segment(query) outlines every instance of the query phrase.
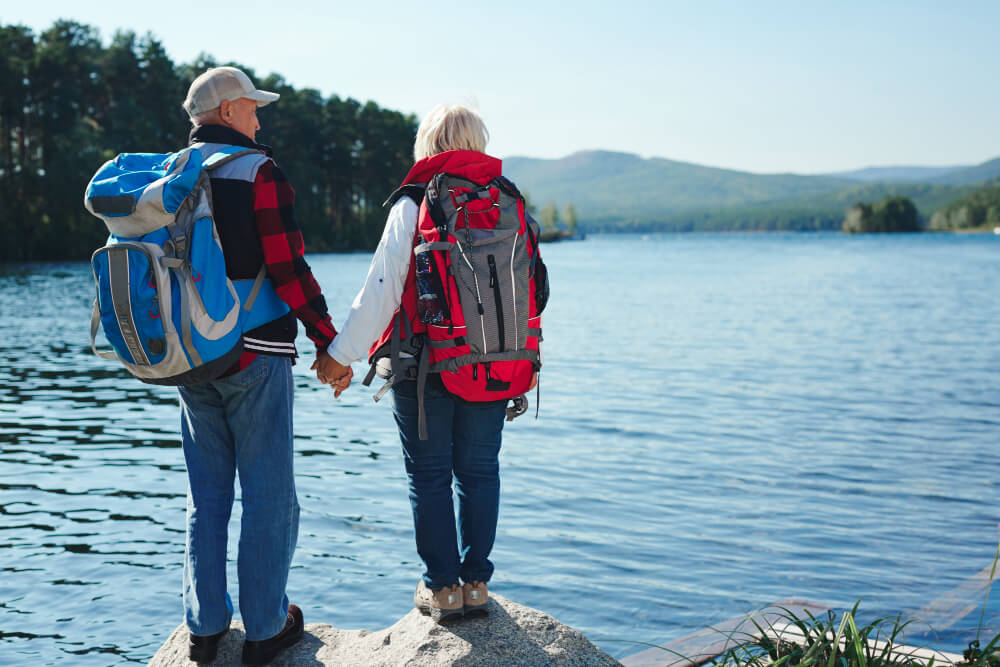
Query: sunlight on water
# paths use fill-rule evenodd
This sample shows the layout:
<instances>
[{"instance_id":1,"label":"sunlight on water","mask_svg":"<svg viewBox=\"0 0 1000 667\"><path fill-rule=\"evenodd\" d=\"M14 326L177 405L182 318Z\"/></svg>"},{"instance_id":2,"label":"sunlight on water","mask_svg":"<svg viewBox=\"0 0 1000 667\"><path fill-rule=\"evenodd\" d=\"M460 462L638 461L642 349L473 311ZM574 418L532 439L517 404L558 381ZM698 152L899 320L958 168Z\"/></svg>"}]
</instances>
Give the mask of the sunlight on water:
<instances>
[{"instance_id":1,"label":"sunlight on water","mask_svg":"<svg viewBox=\"0 0 1000 667\"><path fill-rule=\"evenodd\" d=\"M637 649L623 640L661 642L778 600L803 597L843 608L863 597L862 611L872 617L920 608L990 565L996 545L1000 371L1000 238L938 235L855 238L832 235L702 235L605 237L544 247L554 292L546 317L540 420L524 417L506 428L502 455L502 507L492 587L505 596L551 613L618 657ZM86 264L0 266L0 664L100 665L146 661L181 620L180 585L186 487L174 390L142 384L90 354L87 333L93 288ZM311 378L305 360L296 366L296 474L303 519L288 593L308 620L349 628L381 629L408 612L419 572L398 442L389 406L372 404L371 391L356 385L338 401ZM366 255L310 257L338 323L365 273ZM979 611L926 641L959 651L974 635ZM988 626L1000 626L1000 608L990 604ZM233 557L240 515L237 503L231 528Z\"/></svg>"}]
</instances>

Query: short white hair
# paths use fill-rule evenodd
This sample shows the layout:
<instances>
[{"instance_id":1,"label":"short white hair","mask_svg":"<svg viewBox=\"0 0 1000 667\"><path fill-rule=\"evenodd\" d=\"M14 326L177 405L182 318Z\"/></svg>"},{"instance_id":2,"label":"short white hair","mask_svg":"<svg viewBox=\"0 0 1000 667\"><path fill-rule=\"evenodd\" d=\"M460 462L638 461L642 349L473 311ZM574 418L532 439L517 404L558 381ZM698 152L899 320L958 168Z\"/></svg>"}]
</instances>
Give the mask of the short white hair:
<instances>
[{"instance_id":1,"label":"short white hair","mask_svg":"<svg viewBox=\"0 0 1000 667\"><path fill-rule=\"evenodd\" d=\"M414 146L414 157L416 161L450 150L470 150L484 153L489 136L484 122L477 112L462 105L454 104L441 104L431 110L419 125Z\"/></svg>"},{"instance_id":2,"label":"short white hair","mask_svg":"<svg viewBox=\"0 0 1000 667\"><path fill-rule=\"evenodd\" d=\"M196 126L200 126L218 123L221 119L219 106L215 108L193 115L189 113L189 118L192 125Z\"/></svg>"}]
</instances>

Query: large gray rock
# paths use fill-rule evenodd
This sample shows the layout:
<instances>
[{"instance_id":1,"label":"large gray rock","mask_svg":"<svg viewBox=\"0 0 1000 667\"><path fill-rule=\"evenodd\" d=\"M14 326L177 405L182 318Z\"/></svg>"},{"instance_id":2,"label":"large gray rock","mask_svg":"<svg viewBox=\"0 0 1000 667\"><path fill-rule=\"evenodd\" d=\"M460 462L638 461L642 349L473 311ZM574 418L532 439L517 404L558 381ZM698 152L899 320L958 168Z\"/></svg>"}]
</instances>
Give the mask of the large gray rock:
<instances>
[{"instance_id":1,"label":"large gray rock","mask_svg":"<svg viewBox=\"0 0 1000 667\"><path fill-rule=\"evenodd\" d=\"M621 664L592 644L580 633L544 613L490 593L489 617L461 621L442 627L414 609L390 628L374 632L363 630L342 630L326 624L312 623L305 626L305 636L296 646L283 652L273 664L277 666L335 666L380 667L457 665L491 667L559 665L592 666ZM182 624L174 632L149 663L151 667L163 667L194 664L187 660L188 631ZM244 634L241 622L234 622L230 631L220 644L216 665L239 665Z\"/></svg>"}]
</instances>

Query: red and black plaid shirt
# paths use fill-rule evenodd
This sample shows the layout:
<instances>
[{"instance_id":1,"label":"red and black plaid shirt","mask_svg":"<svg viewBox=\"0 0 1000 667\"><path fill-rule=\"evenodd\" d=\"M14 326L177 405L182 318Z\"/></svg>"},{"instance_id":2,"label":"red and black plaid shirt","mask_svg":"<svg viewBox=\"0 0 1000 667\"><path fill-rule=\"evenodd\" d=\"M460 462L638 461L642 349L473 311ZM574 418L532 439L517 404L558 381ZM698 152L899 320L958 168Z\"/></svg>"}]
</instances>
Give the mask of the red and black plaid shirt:
<instances>
[{"instance_id":1,"label":"red and black plaid shirt","mask_svg":"<svg viewBox=\"0 0 1000 667\"><path fill-rule=\"evenodd\" d=\"M279 167L270 160L259 168L253 186L253 208L268 275L277 293L305 327L306 334L315 345L318 353L326 350L336 335L322 292L304 258L304 239L293 214L294 190ZM256 353L245 350L233 372L244 369L257 357Z\"/></svg>"}]
</instances>

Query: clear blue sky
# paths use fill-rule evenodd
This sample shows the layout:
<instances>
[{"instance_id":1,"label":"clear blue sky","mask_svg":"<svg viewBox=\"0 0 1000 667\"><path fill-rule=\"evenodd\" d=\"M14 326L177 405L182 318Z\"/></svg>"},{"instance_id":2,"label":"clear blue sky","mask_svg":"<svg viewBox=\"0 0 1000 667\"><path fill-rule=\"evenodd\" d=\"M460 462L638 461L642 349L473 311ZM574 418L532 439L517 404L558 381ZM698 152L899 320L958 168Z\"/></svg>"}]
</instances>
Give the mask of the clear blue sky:
<instances>
[{"instance_id":1,"label":"clear blue sky","mask_svg":"<svg viewBox=\"0 0 1000 667\"><path fill-rule=\"evenodd\" d=\"M455 101L477 105L491 130L490 152L500 156L560 157L582 149L609 149L753 171L814 173L877 165L941 165L977 163L1000 155L1000 41L1000 3L996 0L941 2L910 1L750 2L703 0L688 2L630 0L558 2L532 1L431 3L306 1L137 3L114 0L86 3L55 0L5 4L0 22L45 29L57 18L71 18L99 27L106 42L117 28L154 32L176 62L190 61L202 50L221 60L240 61L260 73L279 72L292 84L422 115L440 101Z\"/></svg>"}]
</instances>

